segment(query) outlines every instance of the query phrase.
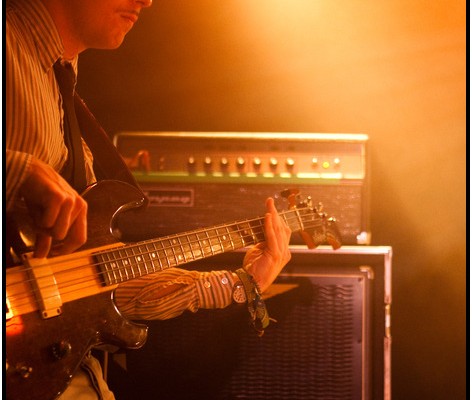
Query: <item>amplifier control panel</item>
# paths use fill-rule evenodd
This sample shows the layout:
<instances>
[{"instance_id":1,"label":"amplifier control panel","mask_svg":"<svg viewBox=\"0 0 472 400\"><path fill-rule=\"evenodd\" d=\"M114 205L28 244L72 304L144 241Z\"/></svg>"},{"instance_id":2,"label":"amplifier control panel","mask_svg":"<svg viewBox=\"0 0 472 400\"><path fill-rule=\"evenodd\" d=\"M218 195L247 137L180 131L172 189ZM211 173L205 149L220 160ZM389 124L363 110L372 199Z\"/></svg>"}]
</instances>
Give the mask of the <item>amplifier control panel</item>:
<instances>
[{"instance_id":1,"label":"amplifier control panel","mask_svg":"<svg viewBox=\"0 0 472 400\"><path fill-rule=\"evenodd\" d=\"M113 142L134 171L163 175L167 174L239 177L289 177L304 178L365 179L366 163L365 146L368 136L360 134L275 133L217 132L124 132L116 135Z\"/></svg>"}]
</instances>

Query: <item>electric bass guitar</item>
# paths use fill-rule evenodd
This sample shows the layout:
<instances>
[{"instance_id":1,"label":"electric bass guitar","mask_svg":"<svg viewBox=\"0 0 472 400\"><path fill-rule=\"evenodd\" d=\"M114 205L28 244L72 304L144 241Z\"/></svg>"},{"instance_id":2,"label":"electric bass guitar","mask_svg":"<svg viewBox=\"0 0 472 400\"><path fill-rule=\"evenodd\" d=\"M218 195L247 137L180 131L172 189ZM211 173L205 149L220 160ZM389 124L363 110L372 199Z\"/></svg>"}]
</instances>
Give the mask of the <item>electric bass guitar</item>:
<instances>
[{"instance_id":1,"label":"electric bass guitar","mask_svg":"<svg viewBox=\"0 0 472 400\"><path fill-rule=\"evenodd\" d=\"M6 359L5 380L7 400L51 400L64 392L85 354L94 346L105 344L130 349L142 347L147 338L147 326L129 321L120 314L113 302L114 289L120 283L149 274L255 244L264 241L264 218L256 218L133 243L123 243L116 239L120 237L118 222L120 216L143 208L146 199L136 187L119 181L102 181L84 191L83 196L88 204L88 242L78 251L68 255L40 259L32 257L32 253L22 254L22 264L6 268L6 332ZM312 207L309 201L296 204L298 198L295 193L286 191L289 208L280 214L292 231L301 233L310 249L327 242L337 249L341 244L335 220Z\"/></svg>"}]
</instances>

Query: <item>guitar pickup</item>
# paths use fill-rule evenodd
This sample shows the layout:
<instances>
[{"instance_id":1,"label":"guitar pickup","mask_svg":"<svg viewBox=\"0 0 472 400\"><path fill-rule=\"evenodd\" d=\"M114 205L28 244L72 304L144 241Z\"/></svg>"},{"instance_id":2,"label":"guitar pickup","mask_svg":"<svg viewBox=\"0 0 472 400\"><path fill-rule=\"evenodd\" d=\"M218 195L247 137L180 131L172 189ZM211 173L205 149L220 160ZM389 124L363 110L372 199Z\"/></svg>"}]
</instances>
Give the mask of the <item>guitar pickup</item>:
<instances>
[{"instance_id":1,"label":"guitar pickup","mask_svg":"<svg viewBox=\"0 0 472 400\"><path fill-rule=\"evenodd\" d=\"M62 314L62 301L54 274L50 266L46 264L42 265L42 263L49 261L46 259L38 259L32 257L32 253L29 253L23 256L25 263L28 268L28 272L40 310L42 318L45 319L51 318Z\"/></svg>"}]
</instances>

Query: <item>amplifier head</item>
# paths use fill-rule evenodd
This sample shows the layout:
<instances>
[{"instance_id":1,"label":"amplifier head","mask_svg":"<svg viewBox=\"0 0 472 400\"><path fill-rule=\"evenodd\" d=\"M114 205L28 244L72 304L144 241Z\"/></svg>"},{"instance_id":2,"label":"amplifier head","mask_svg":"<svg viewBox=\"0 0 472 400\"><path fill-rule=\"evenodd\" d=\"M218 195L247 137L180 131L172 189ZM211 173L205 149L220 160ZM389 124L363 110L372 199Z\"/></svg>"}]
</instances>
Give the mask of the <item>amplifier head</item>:
<instances>
[{"instance_id":1,"label":"amplifier head","mask_svg":"<svg viewBox=\"0 0 472 400\"><path fill-rule=\"evenodd\" d=\"M142 223L132 223L124 229L138 229L137 236L176 233L261 215L265 198L271 196L283 206L280 194L285 189L298 189L303 196L310 196L315 206L321 202L324 212L336 218L344 244L370 244L368 175L366 153L368 136L363 134L277 133L219 132L121 132L114 137L114 144L132 170L138 182L150 200L148 213ZM293 244L301 242L294 237Z\"/></svg>"}]
</instances>

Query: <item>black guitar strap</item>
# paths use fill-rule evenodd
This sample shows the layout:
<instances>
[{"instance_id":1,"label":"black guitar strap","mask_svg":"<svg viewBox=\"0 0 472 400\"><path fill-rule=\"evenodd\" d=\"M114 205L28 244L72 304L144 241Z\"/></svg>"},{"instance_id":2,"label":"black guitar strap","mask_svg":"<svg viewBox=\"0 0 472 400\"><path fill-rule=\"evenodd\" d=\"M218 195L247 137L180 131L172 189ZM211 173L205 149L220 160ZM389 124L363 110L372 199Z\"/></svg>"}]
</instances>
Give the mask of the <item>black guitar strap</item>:
<instances>
[{"instance_id":1,"label":"black guitar strap","mask_svg":"<svg viewBox=\"0 0 472 400\"><path fill-rule=\"evenodd\" d=\"M98 180L106 179L123 181L138 188L142 192L136 180L133 175L108 136L79 95L75 92L74 102L81 133L83 138L91 150L94 157L94 170Z\"/></svg>"}]
</instances>

